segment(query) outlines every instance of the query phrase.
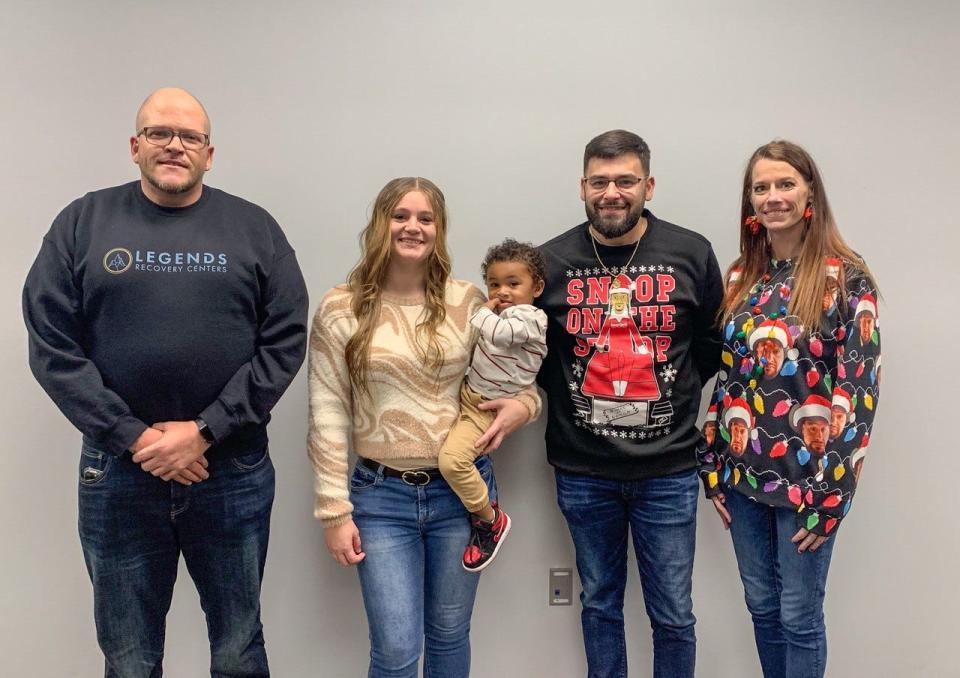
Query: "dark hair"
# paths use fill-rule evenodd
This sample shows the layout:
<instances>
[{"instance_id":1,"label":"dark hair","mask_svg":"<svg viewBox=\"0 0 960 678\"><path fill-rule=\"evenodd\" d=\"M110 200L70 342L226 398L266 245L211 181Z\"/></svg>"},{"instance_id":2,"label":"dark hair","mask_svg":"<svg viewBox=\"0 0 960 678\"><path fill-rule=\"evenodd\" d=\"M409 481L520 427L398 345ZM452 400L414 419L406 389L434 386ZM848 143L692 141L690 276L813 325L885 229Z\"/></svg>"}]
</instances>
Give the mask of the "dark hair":
<instances>
[{"instance_id":1,"label":"dark hair","mask_svg":"<svg viewBox=\"0 0 960 678\"><path fill-rule=\"evenodd\" d=\"M502 243L489 247L481 266L481 271L485 279L489 265L499 262L516 262L523 263L528 269L535 283L545 280L545 261L541 252L529 243L521 242L511 238L507 238Z\"/></svg>"},{"instance_id":2,"label":"dark hair","mask_svg":"<svg viewBox=\"0 0 960 678\"><path fill-rule=\"evenodd\" d=\"M626 130L618 129L605 132L592 139L585 147L583 164L585 173L589 161L594 158L612 159L631 154L637 155L645 172L649 173L650 167L650 149L646 142L639 136Z\"/></svg>"}]
</instances>

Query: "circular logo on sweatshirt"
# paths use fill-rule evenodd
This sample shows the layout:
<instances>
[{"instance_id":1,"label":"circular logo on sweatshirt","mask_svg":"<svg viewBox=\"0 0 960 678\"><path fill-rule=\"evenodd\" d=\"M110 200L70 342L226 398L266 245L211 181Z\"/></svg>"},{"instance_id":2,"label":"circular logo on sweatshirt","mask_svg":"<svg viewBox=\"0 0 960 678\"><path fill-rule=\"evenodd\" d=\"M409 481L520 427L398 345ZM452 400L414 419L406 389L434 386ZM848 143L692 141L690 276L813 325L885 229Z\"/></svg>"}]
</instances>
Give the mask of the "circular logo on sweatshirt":
<instances>
[{"instance_id":1,"label":"circular logo on sweatshirt","mask_svg":"<svg viewBox=\"0 0 960 678\"><path fill-rule=\"evenodd\" d=\"M133 259L132 253L128 249L122 248L113 248L106 253L103 259L103 266L108 273L115 274L119 274L124 272L129 269L132 263Z\"/></svg>"}]
</instances>

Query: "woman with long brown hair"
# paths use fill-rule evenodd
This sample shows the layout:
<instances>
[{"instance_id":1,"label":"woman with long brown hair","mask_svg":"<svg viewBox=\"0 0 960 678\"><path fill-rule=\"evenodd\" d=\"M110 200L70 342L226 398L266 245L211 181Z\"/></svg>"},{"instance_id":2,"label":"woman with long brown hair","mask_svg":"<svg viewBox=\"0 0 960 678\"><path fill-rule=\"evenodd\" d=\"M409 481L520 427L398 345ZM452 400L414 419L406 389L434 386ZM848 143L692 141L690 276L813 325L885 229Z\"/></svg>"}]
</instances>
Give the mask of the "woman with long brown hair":
<instances>
[{"instance_id":1,"label":"woman with long brown hair","mask_svg":"<svg viewBox=\"0 0 960 678\"><path fill-rule=\"evenodd\" d=\"M344 284L327 292L314 317L309 349L310 427L308 444L316 480L315 514L325 529L326 546L335 560L343 566L357 565L371 638L369 676L416 676L419 657L424 652L424 674L450 678L467 677L470 663L469 626L479 574L467 572L460 563L471 532L468 512L438 471L438 452L459 414L459 392L477 336L468 320L487 299L472 283L450 279L450 260L446 245L447 220L444 196L437 186L423 178L408 177L391 180L378 194L370 221L361 236L362 257ZM494 400L480 407L498 411L493 423L477 443L477 449L496 450L505 436L538 413L540 404L534 388L529 388L514 399ZM493 501L497 494L489 457L479 456L476 464ZM348 448L359 457L352 473L348 472Z\"/></svg>"},{"instance_id":2,"label":"woman with long brown hair","mask_svg":"<svg viewBox=\"0 0 960 678\"><path fill-rule=\"evenodd\" d=\"M827 573L838 528L850 508L868 443L879 393L880 346L877 319L878 292L866 263L843 241L832 214L821 176L811 156L797 144L777 139L758 148L747 162L741 204L740 254L727 271L727 291L721 311L724 336L723 365L710 408L716 407L717 436L699 452L703 483L725 527L731 531L764 678L822 678L827 658L823 603Z\"/></svg>"}]
</instances>

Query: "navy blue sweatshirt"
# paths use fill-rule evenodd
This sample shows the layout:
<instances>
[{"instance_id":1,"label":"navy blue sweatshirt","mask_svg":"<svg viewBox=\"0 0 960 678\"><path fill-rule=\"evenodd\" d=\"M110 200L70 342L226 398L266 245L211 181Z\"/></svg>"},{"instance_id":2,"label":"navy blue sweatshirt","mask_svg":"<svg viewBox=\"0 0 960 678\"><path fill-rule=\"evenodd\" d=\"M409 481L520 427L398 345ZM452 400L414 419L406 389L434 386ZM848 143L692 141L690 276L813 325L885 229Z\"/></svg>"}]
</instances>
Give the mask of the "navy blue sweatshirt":
<instances>
[{"instance_id":1,"label":"navy blue sweatshirt","mask_svg":"<svg viewBox=\"0 0 960 678\"><path fill-rule=\"evenodd\" d=\"M596 256L586 222L539 246L546 260L546 289L536 303L548 314L547 355L537 379L548 396L547 451L549 463L566 472L618 480L637 480L690 470L696 466L695 446L702 440L696 424L702 384L716 373L720 363L720 334L715 321L723 293L722 278L711 245L702 235L659 219L645 209L648 225L633 258L634 245L610 247L598 243Z\"/></svg>"},{"instance_id":2,"label":"navy blue sweatshirt","mask_svg":"<svg viewBox=\"0 0 960 678\"><path fill-rule=\"evenodd\" d=\"M299 369L305 354L307 293L295 255L275 220L263 208L205 185L200 200L186 208L164 208L146 199L138 181L90 193L72 203L57 216L26 279L23 295L23 311L29 335L29 362L35 377L64 414L89 440L117 455L123 454L149 425L163 421L188 421L202 416L218 441L207 453L208 458L237 456L267 443L266 428L270 412Z\"/></svg>"}]
</instances>

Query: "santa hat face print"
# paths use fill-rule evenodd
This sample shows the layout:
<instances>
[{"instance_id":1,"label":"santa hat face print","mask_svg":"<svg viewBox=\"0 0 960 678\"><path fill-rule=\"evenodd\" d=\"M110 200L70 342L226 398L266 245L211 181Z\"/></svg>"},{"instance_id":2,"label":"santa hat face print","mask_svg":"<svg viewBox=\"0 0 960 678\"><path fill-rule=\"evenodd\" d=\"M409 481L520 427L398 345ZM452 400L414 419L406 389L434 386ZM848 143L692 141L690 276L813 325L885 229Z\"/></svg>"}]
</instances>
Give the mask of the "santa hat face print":
<instances>
[{"instance_id":1,"label":"santa hat face print","mask_svg":"<svg viewBox=\"0 0 960 678\"><path fill-rule=\"evenodd\" d=\"M828 317L832 316L836 309L840 285L839 280L842 267L842 263L840 259L832 257L827 257L825 262L826 274L826 282L822 306L822 310Z\"/></svg>"},{"instance_id":2,"label":"santa hat face print","mask_svg":"<svg viewBox=\"0 0 960 678\"><path fill-rule=\"evenodd\" d=\"M751 409L747 402L740 397L731 401L730 405L723 412L723 423L730 435L729 448L734 456L740 457L745 453L748 439L753 435L754 423L754 417Z\"/></svg>"},{"instance_id":3,"label":"santa hat face print","mask_svg":"<svg viewBox=\"0 0 960 678\"><path fill-rule=\"evenodd\" d=\"M742 269L736 268L730 271L728 275L727 282L727 289L729 293L736 285L739 281L742 276Z\"/></svg>"},{"instance_id":4,"label":"santa hat face print","mask_svg":"<svg viewBox=\"0 0 960 678\"><path fill-rule=\"evenodd\" d=\"M783 321L776 319L767 319L760 323L749 335L749 343L755 354L757 362L762 368L764 377L769 379L779 375L784 364L787 351L792 351L793 339L789 328Z\"/></svg>"},{"instance_id":5,"label":"santa hat face print","mask_svg":"<svg viewBox=\"0 0 960 678\"><path fill-rule=\"evenodd\" d=\"M831 279L836 282L839 281L839 277L841 269L842 263L840 259L835 257L827 257L825 260L825 269L827 278Z\"/></svg>"},{"instance_id":6,"label":"santa hat face print","mask_svg":"<svg viewBox=\"0 0 960 678\"><path fill-rule=\"evenodd\" d=\"M718 407L716 403L714 403L709 406L705 419L703 427L703 434L708 447L713 445L716 436L718 413Z\"/></svg>"},{"instance_id":7,"label":"santa hat face print","mask_svg":"<svg viewBox=\"0 0 960 678\"><path fill-rule=\"evenodd\" d=\"M824 397L814 394L807 397L805 401L792 409L789 416L791 427L801 435L806 450L813 456L822 457L826 452L826 446L829 438L828 434L832 413L832 402ZM806 461L800 460L801 465Z\"/></svg>"},{"instance_id":8,"label":"santa hat face print","mask_svg":"<svg viewBox=\"0 0 960 678\"><path fill-rule=\"evenodd\" d=\"M867 293L861 297L856 307L854 319L859 331L861 346L865 346L869 343L876 343L877 306L875 297L871 294Z\"/></svg>"},{"instance_id":9,"label":"santa hat face print","mask_svg":"<svg viewBox=\"0 0 960 678\"><path fill-rule=\"evenodd\" d=\"M855 317L859 317L863 313L869 313L872 317L876 318L877 312L876 300L873 295L866 293L860 300L856 308Z\"/></svg>"},{"instance_id":10,"label":"santa hat face print","mask_svg":"<svg viewBox=\"0 0 960 678\"><path fill-rule=\"evenodd\" d=\"M834 388L831 408L830 431L830 440L838 438L843 430L847 425L855 420L854 406L853 399L847 391L838 386Z\"/></svg>"}]
</instances>

